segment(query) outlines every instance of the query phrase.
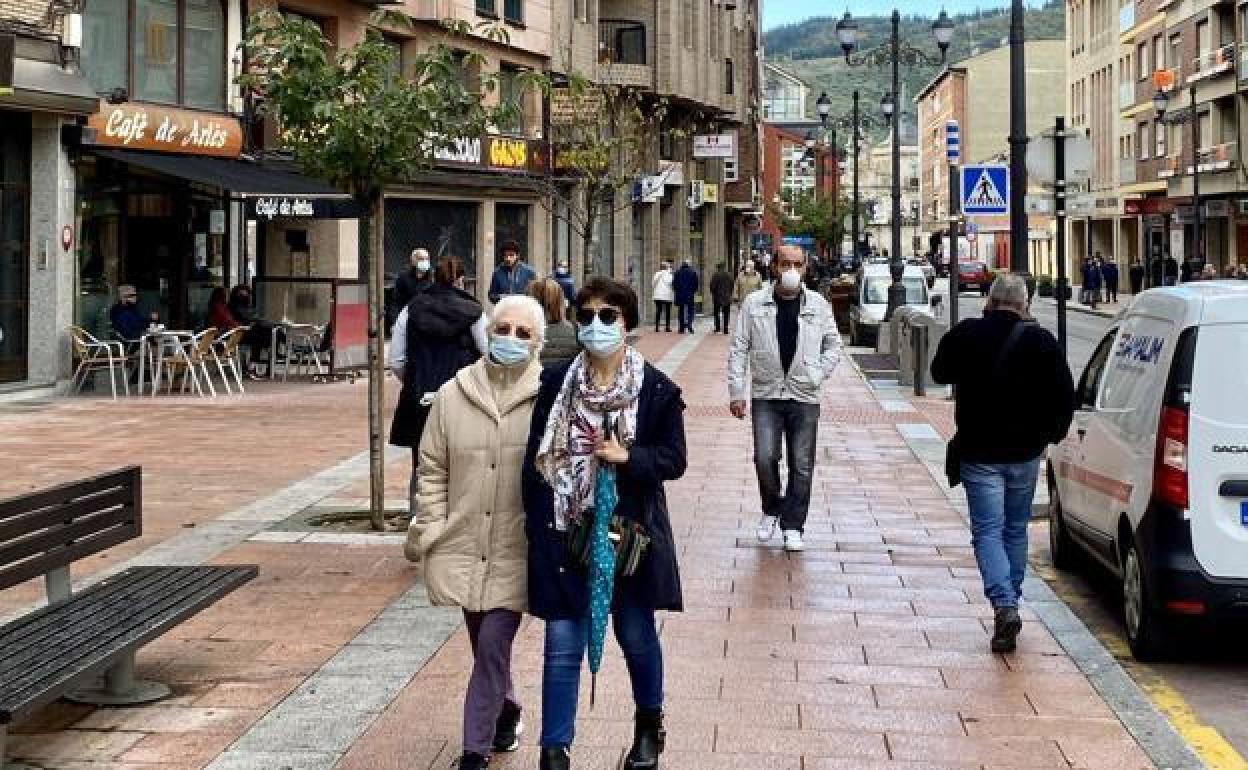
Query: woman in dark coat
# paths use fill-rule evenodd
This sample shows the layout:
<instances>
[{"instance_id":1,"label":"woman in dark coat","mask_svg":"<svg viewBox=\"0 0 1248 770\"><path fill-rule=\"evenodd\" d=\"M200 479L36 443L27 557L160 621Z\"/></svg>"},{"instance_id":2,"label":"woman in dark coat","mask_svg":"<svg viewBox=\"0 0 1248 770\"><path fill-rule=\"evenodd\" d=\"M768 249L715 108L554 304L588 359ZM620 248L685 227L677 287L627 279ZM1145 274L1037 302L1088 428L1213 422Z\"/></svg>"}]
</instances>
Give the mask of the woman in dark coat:
<instances>
[{"instance_id":1,"label":"woman in dark coat","mask_svg":"<svg viewBox=\"0 0 1248 770\"><path fill-rule=\"evenodd\" d=\"M590 595L587 569L569 555L566 537L593 515L594 478L601 464L610 464L615 470L619 500L614 515L639 523L651 542L632 576L617 575L611 606L611 626L628 664L636 710L634 742L625 762L625 770L652 770L664 746L662 650L656 630L655 610L682 611L683 605L675 545L662 483L682 477L687 466L681 390L625 342L626 333L639 324L636 294L624 283L596 277L579 292L574 303L580 344L586 349L569 364L543 372L524 468L523 489L529 547L528 580L530 612L546 621L540 768L544 770L566 770L570 765L581 667L588 639ZM603 425L614 426L608 435Z\"/></svg>"},{"instance_id":2,"label":"woman in dark coat","mask_svg":"<svg viewBox=\"0 0 1248 770\"><path fill-rule=\"evenodd\" d=\"M462 260L445 255L435 265L432 285L412 298L406 307L401 310L393 328L389 358L390 367L403 383L392 422L390 444L412 448L412 476L411 489L413 500L420 439L430 411L432 395L462 368L475 362L486 349L486 319L480 302L462 289L464 273Z\"/></svg>"}]
</instances>

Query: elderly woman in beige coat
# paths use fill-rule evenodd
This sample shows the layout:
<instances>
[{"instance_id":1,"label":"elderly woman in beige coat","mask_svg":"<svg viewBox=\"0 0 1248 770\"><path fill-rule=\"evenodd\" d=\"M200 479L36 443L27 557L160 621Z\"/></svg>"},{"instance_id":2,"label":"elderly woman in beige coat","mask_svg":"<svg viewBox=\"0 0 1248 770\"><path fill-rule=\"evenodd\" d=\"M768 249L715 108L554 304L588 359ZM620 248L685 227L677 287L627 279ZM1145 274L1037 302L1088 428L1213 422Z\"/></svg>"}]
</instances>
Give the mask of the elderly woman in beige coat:
<instances>
[{"instance_id":1,"label":"elderly woman in beige coat","mask_svg":"<svg viewBox=\"0 0 1248 770\"><path fill-rule=\"evenodd\" d=\"M521 711L512 686L510 668L512 644L527 604L527 547L521 491L521 473L541 367L538 354L544 338L545 316L542 307L531 297L516 295L502 298L495 307L488 328L488 355L463 369L438 390L420 444L418 472L418 518L413 522L429 595L434 605L462 607L474 654L474 665L465 697L461 770L485 768L492 751L515 751L522 730Z\"/></svg>"}]
</instances>

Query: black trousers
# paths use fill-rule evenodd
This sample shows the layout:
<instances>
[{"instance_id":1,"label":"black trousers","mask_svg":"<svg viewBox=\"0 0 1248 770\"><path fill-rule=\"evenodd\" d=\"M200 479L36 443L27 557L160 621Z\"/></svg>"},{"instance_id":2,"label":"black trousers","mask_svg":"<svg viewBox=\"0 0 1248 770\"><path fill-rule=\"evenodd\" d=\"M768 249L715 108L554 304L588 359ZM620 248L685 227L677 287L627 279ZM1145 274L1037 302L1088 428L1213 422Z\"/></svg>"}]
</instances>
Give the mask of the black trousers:
<instances>
[{"instance_id":1,"label":"black trousers","mask_svg":"<svg viewBox=\"0 0 1248 770\"><path fill-rule=\"evenodd\" d=\"M660 318L663 317L665 324L665 330L671 332L671 317L672 301L655 300L655 315L654 319L655 325L655 331L659 332Z\"/></svg>"},{"instance_id":2,"label":"black trousers","mask_svg":"<svg viewBox=\"0 0 1248 770\"><path fill-rule=\"evenodd\" d=\"M715 328L715 332L721 332L728 335L730 327L729 323L731 303L721 304L716 303L714 307Z\"/></svg>"}]
</instances>

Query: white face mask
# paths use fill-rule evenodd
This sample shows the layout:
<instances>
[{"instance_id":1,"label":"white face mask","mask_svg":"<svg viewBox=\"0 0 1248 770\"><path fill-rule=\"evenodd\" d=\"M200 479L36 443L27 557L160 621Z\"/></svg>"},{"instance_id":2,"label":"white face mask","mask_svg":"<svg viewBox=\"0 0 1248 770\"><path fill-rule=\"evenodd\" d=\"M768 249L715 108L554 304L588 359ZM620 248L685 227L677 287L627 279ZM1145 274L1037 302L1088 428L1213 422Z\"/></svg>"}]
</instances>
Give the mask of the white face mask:
<instances>
[{"instance_id":1,"label":"white face mask","mask_svg":"<svg viewBox=\"0 0 1248 770\"><path fill-rule=\"evenodd\" d=\"M781 288L787 291L796 291L801 285L801 274L799 270L790 268L781 272L780 284Z\"/></svg>"}]
</instances>

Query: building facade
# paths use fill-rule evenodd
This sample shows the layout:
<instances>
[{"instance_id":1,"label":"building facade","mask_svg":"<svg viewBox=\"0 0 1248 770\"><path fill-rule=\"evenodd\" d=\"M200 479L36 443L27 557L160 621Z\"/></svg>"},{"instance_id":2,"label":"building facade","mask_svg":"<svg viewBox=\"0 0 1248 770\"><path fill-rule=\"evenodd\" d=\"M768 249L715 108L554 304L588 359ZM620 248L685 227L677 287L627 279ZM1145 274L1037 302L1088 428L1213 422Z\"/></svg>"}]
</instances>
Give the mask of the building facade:
<instances>
[{"instance_id":1,"label":"building facade","mask_svg":"<svg viewBox=\"0 0 1248 770\"><path fill-rule=\"evenodd\" d=\"M821 144L810 150L805 146L809 132L817 130L817 124L807 123L780 124L770 121L764 124L764 153L762 167L762 195L767 204L762 229L754 238L753 248L770 252L783 242L784 237L777 214L782 210L789 215L793 215L792 196L812 192L818 199L837 200L838 190L839 166L833 148ZM841 244L828 244L832 250L840 248Z\"/></svg>"},{"instance_id":2,"label":"building facade","mask_svg":"<svg viewBox=\"0 0 1248 770\"><path fill-rule=\"evenodd\" d=\"M764 76L764 85L762 99L764 120L779 123L801 122L808 118L807 105L810 88L802 79L769 62L765 62L763 66Z\"/></svg>"},{"instance_id":3,"label":"building facade","mask_svg":"<svg viewBox=\"0 0 1248 770\"><path fill-rule=\"evenodd\" d=\"M959 62L945 69L916 95L919 137L919 200L924 244L933 243L948 231L950 207L949 166L945 156L945 133L947 121L957 121L960 131L962 164L1008 163L1009 109L1009 60L1008 46L1003 45ZM1033 136L1051 127L1054 116L1062 113L1065 104L1063 92L1053 84L1066 82L1067 41L1061 40L1029 40L1025 45L1028 134ZM975 217L965 224L966 243L958 245L960 259L979 259L998 269L1010 266L1008 216ZM1055 275L1054 221L1050 214L1037 213L1028 215L1029 265L1035 275Z\"/></svg>"}]
</instances>

